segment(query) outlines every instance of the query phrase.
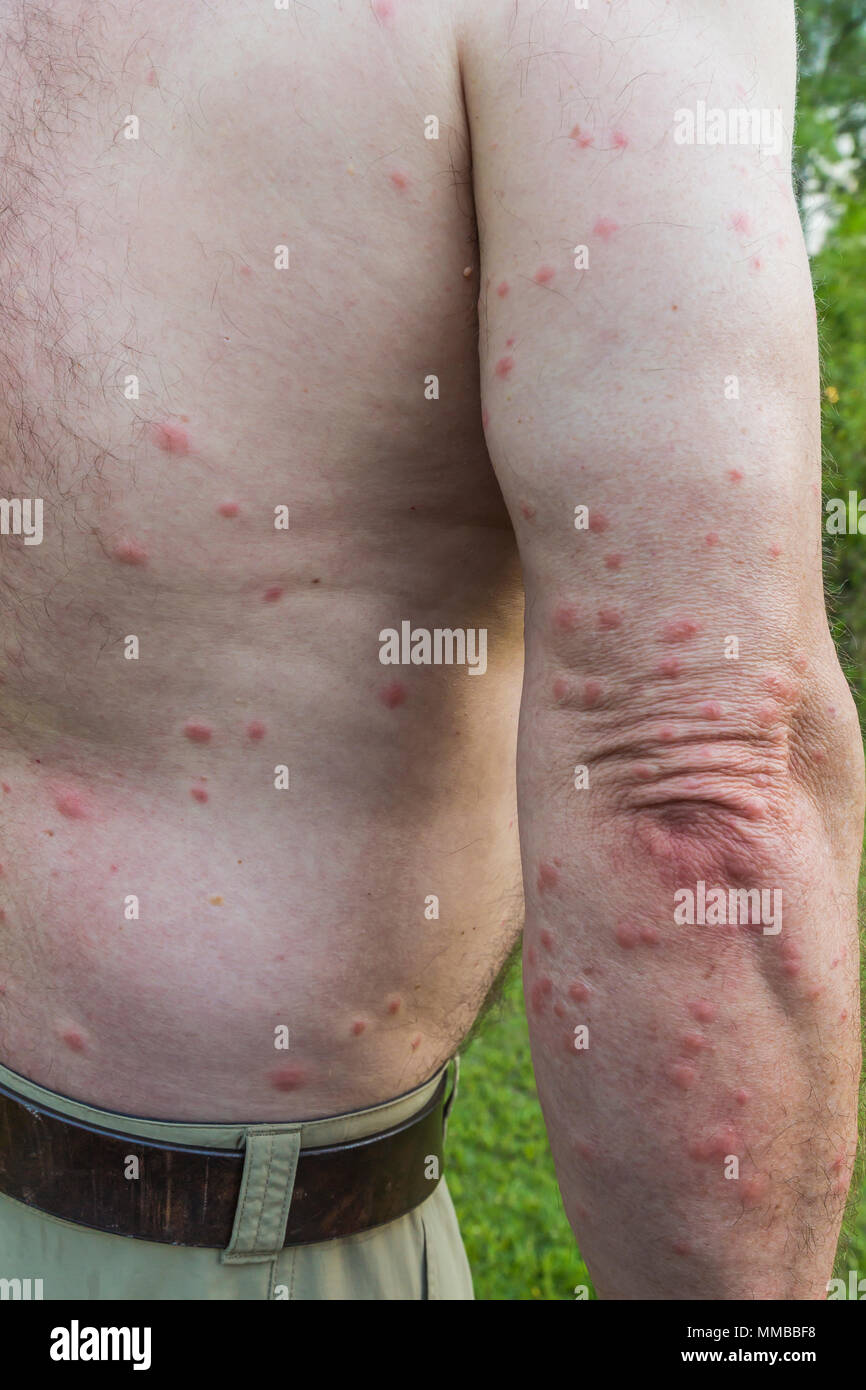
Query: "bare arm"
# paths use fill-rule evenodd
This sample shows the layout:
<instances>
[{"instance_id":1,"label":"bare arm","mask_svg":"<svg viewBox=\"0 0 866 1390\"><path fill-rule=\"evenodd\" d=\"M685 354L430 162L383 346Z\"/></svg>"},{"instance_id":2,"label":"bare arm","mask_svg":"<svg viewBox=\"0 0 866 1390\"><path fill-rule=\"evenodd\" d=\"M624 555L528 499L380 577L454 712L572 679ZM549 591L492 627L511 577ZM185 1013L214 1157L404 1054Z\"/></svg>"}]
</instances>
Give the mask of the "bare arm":
<instances>
[{"instance_id":1,"label":"bare arm","mask_svg":"<svg viewBox=\"0 0 866 1390\"><path fill-rule=\"evenodd\" d=\"M481 337L482 383L488 443L521 547L527 599L526 671L517 768L527 914L524 964L535 1070L566 1208L602 1298L824 1298L854 1158L858 1049L856 890L863 815L862 752L853 706L828 633L822 596L818 369L813 297L789 173L796 59L790 1L614 0L579 10L568 0L489 0L461 37L482 250ZM705 143L713 109L759 111L776 149L740 141L750 126L727 126L725 143Z\"/></svg>"}]
</instances>

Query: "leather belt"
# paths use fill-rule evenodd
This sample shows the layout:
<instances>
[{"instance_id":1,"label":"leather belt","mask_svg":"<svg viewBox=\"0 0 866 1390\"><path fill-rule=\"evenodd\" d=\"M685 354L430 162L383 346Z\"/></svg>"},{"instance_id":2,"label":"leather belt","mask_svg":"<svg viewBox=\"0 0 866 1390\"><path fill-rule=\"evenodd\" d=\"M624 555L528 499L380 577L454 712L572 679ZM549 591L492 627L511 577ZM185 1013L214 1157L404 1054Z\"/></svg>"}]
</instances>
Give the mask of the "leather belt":
<instances>
[{"instance_id":1,"label":"leather belt","mask_svg":"<svg viewBox=\"0 0 866 1390\"><path fill-rule=\"evenodd\" d=\"M22 1098L0 1084L0 1192L52 1216L112 1234L177 1245L222 1249L229 1246L244 1166L244 1150L227 1151L162 1144L82 1124ZM443 1163L446 1073L427 1105L403 1123L378 1134L330 1147L300 1149L284 1245L303 1245L357 1234L400 1218L426 1200L437 1186ZM130 1181L124 1176L130 1155L139 1157L144 1181Z\"/></svg>"}]
</instances>

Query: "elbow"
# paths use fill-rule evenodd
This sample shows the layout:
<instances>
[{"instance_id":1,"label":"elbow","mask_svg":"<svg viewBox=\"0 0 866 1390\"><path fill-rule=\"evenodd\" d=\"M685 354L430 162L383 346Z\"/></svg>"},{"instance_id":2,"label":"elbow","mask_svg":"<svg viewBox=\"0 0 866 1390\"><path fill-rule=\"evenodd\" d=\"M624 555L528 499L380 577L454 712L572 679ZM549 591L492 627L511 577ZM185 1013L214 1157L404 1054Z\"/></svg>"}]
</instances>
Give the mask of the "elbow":
<instances>
[{"instance_id":1,"label":"elbow","mask_svg":"<svg viewBox=\"0 0 866 1390\"><path fill-rule=\"evenodd\" d=\"M833 661L803 674L780 661L757 675L729 677L709 692L705 678L678 681L656 676L619 690L603 681L589 682L591 700L580 690L567 733L580 742L586 773L585 815L592 826L639 860L665 883L710 875L737 885L796 853L799 846L828 842L839 852L857 857L862 839L864 806L863 748L855 706L839 666ZM558 700L555 717L562 723L567 698Z\"/></svg>"}]
</instances>

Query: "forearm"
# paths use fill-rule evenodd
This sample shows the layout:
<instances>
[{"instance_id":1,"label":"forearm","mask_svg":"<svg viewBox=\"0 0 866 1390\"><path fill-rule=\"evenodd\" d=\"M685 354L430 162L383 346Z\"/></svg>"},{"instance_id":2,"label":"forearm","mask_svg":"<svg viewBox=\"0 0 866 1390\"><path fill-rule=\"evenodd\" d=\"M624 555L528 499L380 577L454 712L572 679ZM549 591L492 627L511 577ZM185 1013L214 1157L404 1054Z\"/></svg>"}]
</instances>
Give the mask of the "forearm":
<instances>
[{"instance_id":1,"label":"forearm","mask_svg":"<svg viewBox=\"0 0 866 1390\"><path fill-rule=\"evenodd\" d=\"M681 682L673 705L669 679L655 674L663 648L649 644L635 656L629 685L569 667L561 652L537 647L528 672L520 746L520 810L527 906L524 966L534 1064L566 1209L602 1298L808 1299L825 1297L854 1157L859 1056L856 899L862 776L860 744L850 698L832 658L804 672L771 667L769 700L766 669L738 673L738 693L710 723L699 715L701 690ZM728 889L764 889L764 921L719 925L683 922L691 891L701 917L701 884L725 890L725 917L746 915ZM587 767L589 786L574 787L575 766ZM796 684L812 713L792 697Z\"/></svg>"}]
</instances>

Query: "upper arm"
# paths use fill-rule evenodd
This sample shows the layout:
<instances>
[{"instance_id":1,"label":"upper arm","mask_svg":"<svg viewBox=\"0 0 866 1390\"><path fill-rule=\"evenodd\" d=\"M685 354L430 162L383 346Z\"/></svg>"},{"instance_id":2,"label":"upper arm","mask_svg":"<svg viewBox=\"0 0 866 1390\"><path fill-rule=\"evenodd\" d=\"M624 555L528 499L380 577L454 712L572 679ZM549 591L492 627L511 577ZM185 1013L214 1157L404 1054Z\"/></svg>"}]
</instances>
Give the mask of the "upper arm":
<instances>
[{"instance_id":1,"label":"upper arm","mask_svg":"<svg viewBox=\"0 0 866 1390\"><path fill-rule=\"evenodd\" d=\"M790 173L796 50L791 0L680 0L591 0L583 11L568 0L486 0L462 37L462 62L471 133L482 268L479 310L483 408L489 448L517 533L525 571L529 633L545 626L555 599L576 603L588 630L640 637L647 606L676 622L683 608L716 610L721 633L764 613L796 634L805 612L824 628L820 564L819 424L817 350L812 290ZM700 125L699 102L725 113L726 143L707 143L718 127ZM752 144L751 112L769 136L780 130L776 148ZM575 531L574 507L589 507L590 531ZM695 143L688 143L689 117L695 115Z\"/></svg>"},{"instance_id":2,"label":"upper arm","mask_svg":"<svg viewBox=\"0 0 866 1390\"><path fill-rule=\"evenodd\" d=\"M463 37L462 62L472 144L482 275L479 309L482 397L488 446L521 549L526 597L526 651L519 784L532 806L552 776L566 799L571 753L596 767L605 798L631 807L667 797L682 805L707 798L747 818L755 802L752 775L771 780L783 804L793 776L823 803L855 763L856 717L828 630L822 584L819 375L814 299L790 173L796 50L791 0L678 0L591 0L584 11L563 0L487 0ZM773 151L747 141L679 143L673 132L699 101L735 120L738 109L781 114L782 149ZM641 777L665 773L642 791Z\"/></svg>"}]
</instances>

